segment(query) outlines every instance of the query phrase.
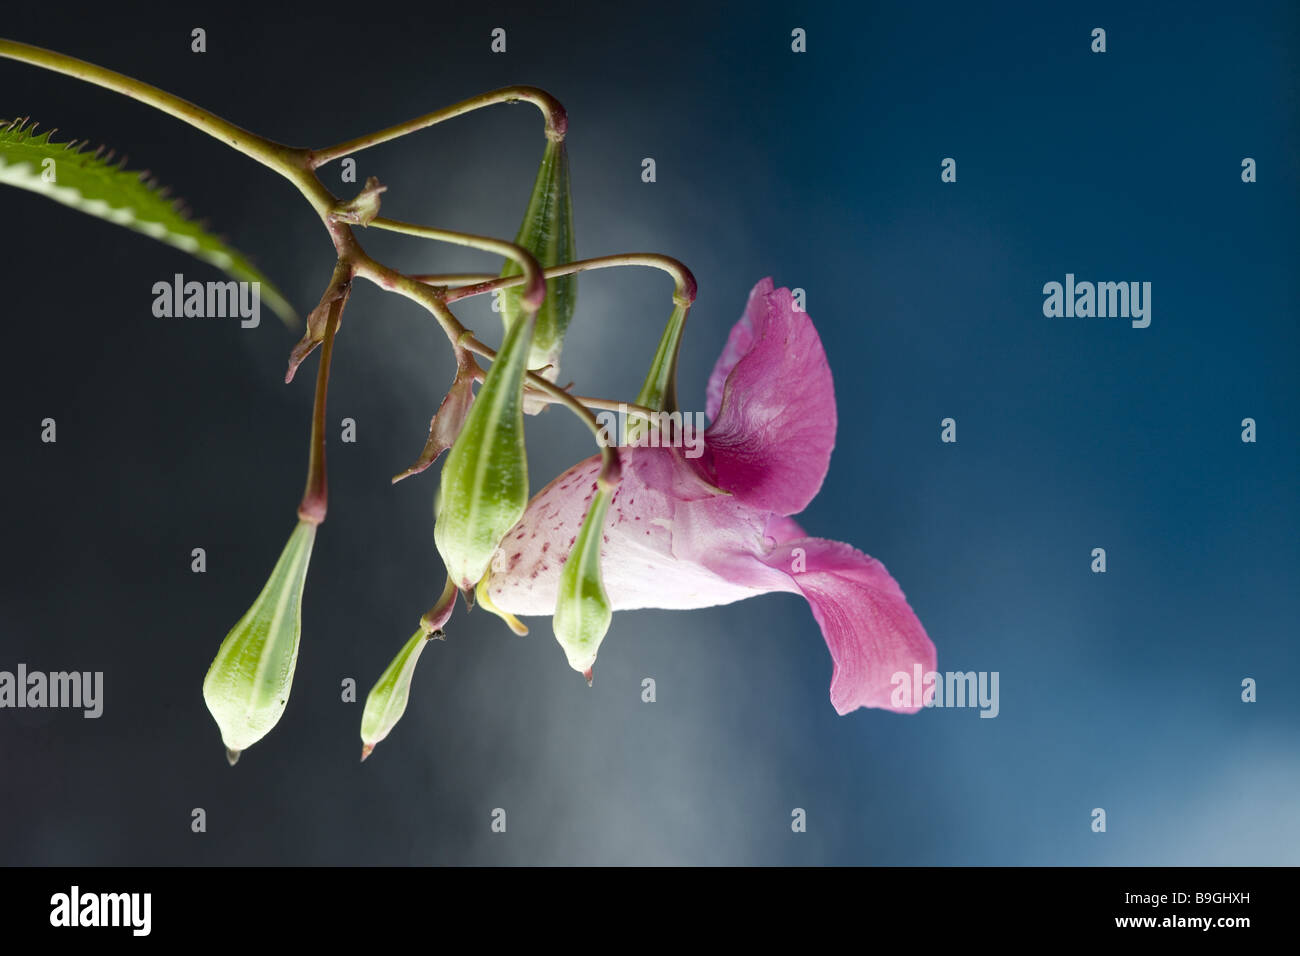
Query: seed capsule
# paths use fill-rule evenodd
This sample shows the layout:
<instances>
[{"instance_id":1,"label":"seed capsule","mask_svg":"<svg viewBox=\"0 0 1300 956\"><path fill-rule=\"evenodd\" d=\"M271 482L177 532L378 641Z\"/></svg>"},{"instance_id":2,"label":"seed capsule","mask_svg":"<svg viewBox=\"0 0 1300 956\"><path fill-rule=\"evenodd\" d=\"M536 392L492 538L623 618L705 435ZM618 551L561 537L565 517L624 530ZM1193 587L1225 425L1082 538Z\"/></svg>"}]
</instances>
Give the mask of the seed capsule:
<instances>
[{"instance_id":1,"label":"seed capsule","mask_svg":"<svg viewBox=\"0 0 1300 956\"><path fill-rule=\"evenodd\" d=\"M641 390L636 400L637 404L656 411L661 410L671 412L678 410L676 388L676 374L681 337L691 303L685 299L675 298L674 309L670 316ZM643 419L636 419L628 424L626 439L627 444L637 444L648 429L648 425Z\"/></svg>"},{"instance_id":2,"label":"seed capsule","mask_svg":"<svg viewBox=\"0 0 1300 956\"><path fill-rule=\"evenodd\" d=\"M599 647L612 621L612 609L603 584L600 563L600 555L605 520L611 493L602 487L595 495L567 560L561 570L553 628L557 640L565 652L570 666L591 681L593 667Z\"/></svg>"},{"instance_id":3,"label":"seed capsule","mask_svg":"<svg viewBox=\"0 0 1300 956\"><path fill-rule=\"evenodd\" d=\"M282 717L289 696L298 654L301 620L301 600L317 525L303 521L297 525L261 593L223 641L202 685L205 701L220 730L230 763L234 764L241 752L264 737Z\"/></svg>"},{"instance_id":4,"label":"seed capsule","mask_svg":"<svg viewBox=\"0 0 1300 956\"><path fill-rule=\"evenodd\" d=\"M524 514L528 499L528 472L525 446L522 393L528 352L537 315L533 312L510 328L460 431L444 462L440 486L435 505L435 544L456 587L469 592L483 576L499 543Z\"/></svg>"},{"instance_id":5,"label":"seed capsule","mask_svg":"<svg viewBox=\"0 0 1300 956\"><path fill-rule=\"evenodd\" d=\"M386 738L403 715L408 704L410 687L416 665L426 643L431 638L443 638L440 630L428 631L422 626L407 642L388 666L368 694L362 718L360 733L363 744L360 760L365 760L377 744Z\"/></svg>"},{"instance_id":6,"label":"seed capsule","mask_svg":"<svg viewBox=\"0 0 1300 956\"><path fill-rule=\"evenodd\" d=\"M573 219L567 151L563 141L548 140L526 212L515 242L531 253L543 269L571 262L575 257ZM577 275L566 275L547 280L545 299L538 311L536 329L527 365L552 382L557 379L563 340L576 306ZM502 315L507 331L522 319L526 310L521 301L521 287L513 287L503 291L501 303ZM508 261L501 274L503 278L519 275L523 272L517 262Z\"/></svg>"}]
</instances>

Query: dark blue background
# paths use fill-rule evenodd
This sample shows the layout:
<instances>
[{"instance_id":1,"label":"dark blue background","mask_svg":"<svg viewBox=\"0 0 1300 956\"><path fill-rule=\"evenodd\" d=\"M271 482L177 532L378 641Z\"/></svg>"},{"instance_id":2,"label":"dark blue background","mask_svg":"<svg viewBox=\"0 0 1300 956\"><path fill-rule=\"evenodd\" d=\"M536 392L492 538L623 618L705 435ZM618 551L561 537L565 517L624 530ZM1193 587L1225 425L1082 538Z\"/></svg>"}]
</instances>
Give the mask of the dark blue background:
<instances>
[{"instance_id":1,"label":"dark blue background","mask_svg":"<svg viewBox=\"0 0 1300 956\"><path fill-rule=\"evenodd\" d=\"M323 146L510 82L546 86L568 106L579 256L659 250L688 262L701 284L681 360L682 401L702 408L705 378L752 285L763 276L804 289L835 373L841 430L824 491L800 519L811 533L848 541L886 562L935 641L941 670L999 671L1002 713L991 721L968 709L837 717L826 698L831 662L804 601L784 595L698 612L619 614L590 691L567 667L543 620L522 640L486 616L457 614L447 643L427 649L405 720L365 766L356 765L360 705L339 702L343 677L367 689L436 594L442 572L431 541L435 474L388 487L417 451L453 368L442 336L416 307L368 287L355 292L338 348L329 415L357 419L360 442L331 447L331 508L308 578L302 653L291 702L279 727L230 770L199 690L218 642L256 594L290 530L305 463L311 375L280 383L293 336L268 315L259 329L151 317L151 284L176 272L217 277L179 252L11 189L0 304L5 328L0 668L105 670L106 714L0 712L0 863L518 863L1247 864L1300 862L1297 613L1297 115L1298 13L1285 3L631 6L552 15L531 9L358 6L301 16L168 7L132 18L117 12L7 10L4 32L159 84L253 130L294 144ZM199 133L103 90L0 60L0 115L23 115L127 151L260 263L304 312L327 282L332 253L320 225L289 185ZM541 151L540 121L531 107L499 107L358 155L358 172L384 180L386 215L512 237ZM585 276L563 371L585 393L632 398L670 305L667 280L650 272ZM1152 323L1043 317L1041 286L1065 277L1153 283ZM554 411L531 424L535 488L590 450L586 434ZM409 272L497 266L473 253L366 234L367 249ZM476 301L465 318L494 339L496 317ZM190 27L209 29L209 53L189 53ZM39 444L39 421L58 419L58 445ZM508 29L507 55L487 52L494 26ZM194 546L208 549L208 574L189 573ZM939 421L957 419L957 444L939 442ZM208 833L190 833L191 808L206 808ZM791 808L808 810L808 833L790 832ZM508 810L507 834L488 831L493 808ZM640 702L642 677L657 679L658 703ZM1092 548L1107 549L1108 573L1090 573ZM1240 702L1242 678L1258 681L1258 704ZM792 28L808 30L808 53L790 52ZM940 183L942 158L957 159L958 182ZM1242 418L1258 421L1258 443L1240 442ZM1108 810L1107 833L1090 832L1092 808ZM1240 181L1244 156L1258 161L1258 183ZM658 182L639 181L645 156L656 158ZM1107 53L1089 52L1096 26L1107 29Z\"/></svg>"}]
</instances>

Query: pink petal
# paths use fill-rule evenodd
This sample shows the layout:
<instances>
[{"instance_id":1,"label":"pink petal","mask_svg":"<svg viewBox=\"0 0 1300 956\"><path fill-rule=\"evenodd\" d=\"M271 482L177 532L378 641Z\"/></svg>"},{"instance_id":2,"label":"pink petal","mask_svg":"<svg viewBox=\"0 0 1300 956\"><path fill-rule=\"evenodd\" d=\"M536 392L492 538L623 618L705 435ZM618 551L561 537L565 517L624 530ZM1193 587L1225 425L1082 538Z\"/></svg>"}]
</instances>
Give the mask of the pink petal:
<instances>
[{"instance_id":1,"label":"pink petal","mask_svg":"<svg viewBox=\"0 0 1300 956\"><path fill-rule=\"evenodd\" d=\"M898 707L893 704L894 676L903 672L910 680L917 663L925 674L936 669L936 650L899 586L881 563L846 544L812 537L785 538L791 528L773 529L781 542L764 560L770 566L790 569L795 583L810 603L834 662L829 698L839 714L844 715L859 707L873 707L914 714L921 706Z\"/></svg>"},{"instance_id":2,"label":"pink petal","mask_svg":"<svg viewBox=\"0 0 1300 956\"><path fill-rule=\"evenodd\" d=\"M725 381L739 360L752 346L754 338L754 318L761 308L763 299L773 291L773 280L769 277L759 281L751 291L744 314L735 324L709 378L706 391L706 412L710 420L716 419L722 403Z\"/></svg>"},{"instance_id":3,"label":"pink petal","mask_svg":"<svg viewBox=\"0 0 1300 956\"><path fill-rule=\"evenodd\" d=\"M910 680L917 663L925 674L935 669L936 650L899 587L881 563L846 544L807 536L792 519L781 516L764 516L732 498L695 501L678 509L674 544L678 557L705 565L720 576L758 591L798 591L808 600L834 662L830 691L831 703L842 716L862 706L914 713L921 707L893 705L894 674L905 673Z\"/></svg>"},{"instance_id":4,"label":"pink petal","mask_svg":"<svg viewBox=\"0 0 1300 956\"><path fill-rule=\"evenodd\" d=\"M809 602L833 660L830 701L841 715L863 706L913 713L920 706L893 706L894 674L935 670L935 648L894 580L881 563L844 544L806 536L793 519L757 510L734 496L712 494L673 449L637 448L626 451L624 479L611 505L602 557L606 589L615 610L651 607L685 609L720 605L771 592L800 592ZM536 497L495 558L490 586L493 601L503 610L520 615L553 614L560 566L575 536L594 489L600 459L593 457L565 473Z\"/></svg>"},{"instance_id":5,"label":"pink petal","mask_svg":"<svg viewBox=\"0 0 1300 956\"><path fill-rule=\"evenodd\" d=\"M736 325L712 376L711 388L728 366L717 416L704 436L718 484L753 506L781 514L792 514L803 510L821 488L835 440L836 414L831 374L821 342L807 314L794 310L789 289L770 290L770 279L756 285L744 316Z\"/></svg>"},{"instance_id":6,"label":"pink petal","mask_svg":"<svg viewBox=\"0 0 1300 956\"><path fill-rule=\"evenodd\" d=\"M717 491L701 480L693 465L674 448L637 447L622 449L623 478L610 503L602 549L602 575L613 610L648 608L690 609L729 603L761 592L741 583L735 583L697 563L680 560L674 552L676 516L683 503L717 496ZM554 614L560 569L568 555L595 490L601 460L596 455L567 470L533 498L522 520L507 536L493 559L489 593L495 605L509 613L525 616Z\"/></svg>"}]
</instances>

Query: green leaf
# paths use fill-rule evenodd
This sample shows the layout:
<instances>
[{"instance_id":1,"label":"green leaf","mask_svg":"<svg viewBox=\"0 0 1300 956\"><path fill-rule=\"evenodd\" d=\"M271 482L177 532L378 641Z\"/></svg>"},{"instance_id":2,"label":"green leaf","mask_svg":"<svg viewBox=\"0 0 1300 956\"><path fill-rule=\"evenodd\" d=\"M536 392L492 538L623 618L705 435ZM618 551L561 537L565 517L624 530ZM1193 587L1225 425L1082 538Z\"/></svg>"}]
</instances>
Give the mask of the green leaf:
<instances>
[{"instance_id":1,"label":"green leaf","mask_svg":"<svg viewBox=\"0 0 1300 956\"><path fill-rule=\"evenodd\" d=\"M0 121L0 182L41 194L76 209L145 234L180 249L223 270L235 280L260 283L261 298L287 325L294 325L298 319L290 303L249 260L188 216L180 205L141 173L125 170L125 160L113 162L111 153L87 150L84 143L51 141L53 130L37 135L25 121Z\"/></svg>"}]
</instances>

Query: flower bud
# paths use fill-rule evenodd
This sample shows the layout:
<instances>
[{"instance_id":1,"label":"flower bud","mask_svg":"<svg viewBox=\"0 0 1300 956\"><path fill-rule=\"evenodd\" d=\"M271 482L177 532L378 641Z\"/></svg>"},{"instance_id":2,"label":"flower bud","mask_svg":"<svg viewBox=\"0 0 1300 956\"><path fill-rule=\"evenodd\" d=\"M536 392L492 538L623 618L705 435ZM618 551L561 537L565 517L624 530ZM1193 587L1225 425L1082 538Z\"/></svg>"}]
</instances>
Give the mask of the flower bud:
<instances>
[{"instance_id":1,"label":"flower bud","mask_svg":"<svg viewBox=\"0 0 1300 956\"><path fill-rule=\"evenodd\" d=\"M515 242L532 254L543 269L571 262L575 257L575 249L567 151L563 140L548 140L526 212ZM563 339L576 305L577 275L554 277L546 282L546 296L538 311L537 324L527 365L552 382L556 381ZM512 287L502 291L501 312L506 328L510 329L522 318L526 310L521 300L521 287ZM520 275L523 271L517 262L508 261L501 274L502 278Z\"/></svg>"},{"instance_id":2,"label":"flower bud","mask_svg":"<svg viewBox=\"0 0 1300 956\"><path fill-rule=\"evenodd\" d=\"M533 312L510 328L442 468L441 483L435 504L435 543L455 586L467 592L482 578L499 543L524 514L528 499L528 476L524 434L522 393L528 352L537 315Z\"/></svg>"},{"instance_id":3,"label":"flower bud","mask_svg":"<svg viewBox=\"0 0 1300 956\"><path fill-rule=\"evenodd\" d=\"M234 765L241 751L263 738L281 718L290 692L298 654L301 619L301 599L317 526L307 521L299 521L268 580L254 603L224 639L202 685L205 702L220 730L230 763Z\"/></svg>"},{"instance_id":4,"label":"flower bud","mask_svg":"<svg viewBox=\"0 0 1300 956\"><path fill-rule=\"evenodd\" d=\"M600 563L600 552L604 534L605 518L612 492L602 487L596 493L569 555L560 573L556 607L552 623L555 636L566 654L570 666L584 675L590 683L597 651L611 623L612 609L603 584Z\"/></svg>"}]
</instances>

